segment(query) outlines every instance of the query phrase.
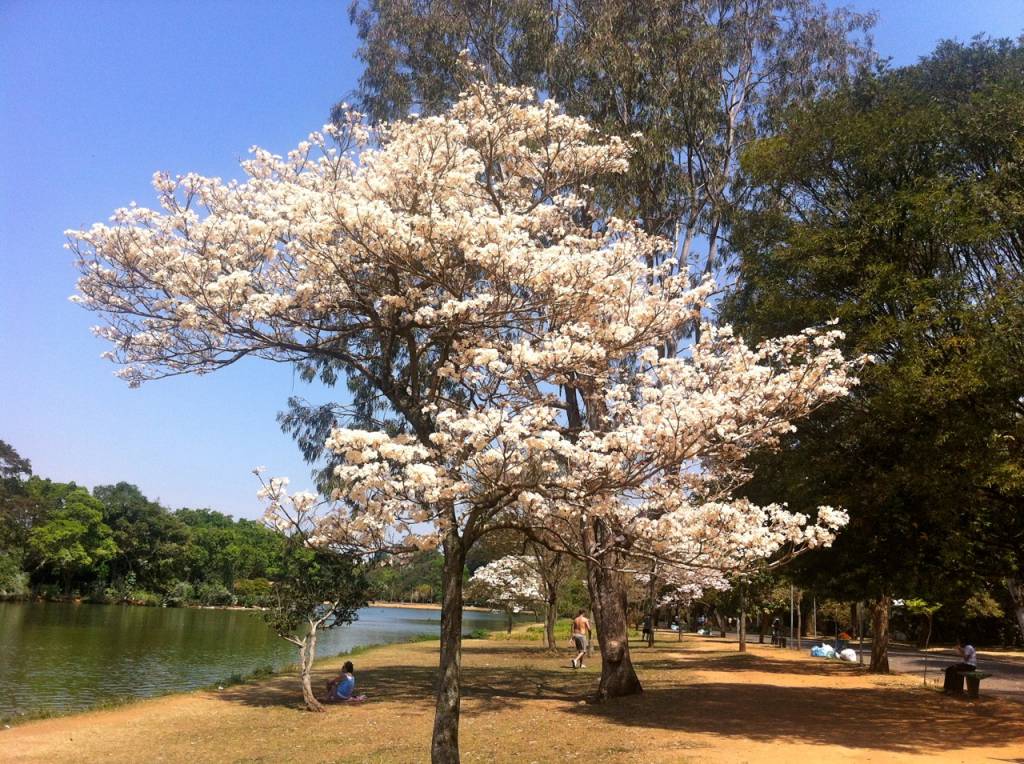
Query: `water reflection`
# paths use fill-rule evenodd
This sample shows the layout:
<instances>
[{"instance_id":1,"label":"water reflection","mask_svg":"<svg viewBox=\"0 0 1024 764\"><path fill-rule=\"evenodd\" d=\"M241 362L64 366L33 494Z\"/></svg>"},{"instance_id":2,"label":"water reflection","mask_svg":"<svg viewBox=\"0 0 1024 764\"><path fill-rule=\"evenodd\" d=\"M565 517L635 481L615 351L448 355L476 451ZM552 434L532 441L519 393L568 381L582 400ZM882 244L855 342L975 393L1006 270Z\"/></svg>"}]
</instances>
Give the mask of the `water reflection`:
<instances>
[{"instance_id":1,"label":"water reflection","mask_svg":"<svg viewBox=\"0 0 1024 764\"><path fill-rule=\"evenodd\" d=\"M269 630L258 612L47 603L0 603L0 716L40 709L84 709L106 699L128 695L143 697L209 685L234 674L245 674L265 666L280 667L295 662L295 650ZM440 612L402 608L370 608L361 609L357 622L325 633L319 640L318 655L327 656L362 645L401 641L422 633L439 634ZM504 627L504 615L466 611L463 630Z\"/></svg>"}]
</instances>

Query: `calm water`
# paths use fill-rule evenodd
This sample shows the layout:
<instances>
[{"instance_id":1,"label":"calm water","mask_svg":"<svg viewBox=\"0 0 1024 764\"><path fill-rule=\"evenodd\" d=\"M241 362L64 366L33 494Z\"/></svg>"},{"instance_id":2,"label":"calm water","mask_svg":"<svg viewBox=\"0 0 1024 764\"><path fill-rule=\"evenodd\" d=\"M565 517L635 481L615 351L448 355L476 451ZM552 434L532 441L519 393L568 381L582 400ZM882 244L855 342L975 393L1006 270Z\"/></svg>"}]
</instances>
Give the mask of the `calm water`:
<instances>
[{"instance_id":1,"label":"calm water","mask_svg":"<svg viewBox=\"0 0 1024 764\"><path fill-rule=\"evenodd\" d=\"M51 603L0 603L0 716L40 709L84 709L106 699L128 695L148 696L206 686L235 674L245 674L265 666L281 667L297 661L296 649L276 636L257 612ZM359 610L359 619L350 625L324 632L318 641L318 656L325 657L362 645L402 641L418 634L439 634L440 611L370 607ZM465 612L463 633L479 628L501 629L506 620L502 614Z\"/></svg>"}]
</instances>

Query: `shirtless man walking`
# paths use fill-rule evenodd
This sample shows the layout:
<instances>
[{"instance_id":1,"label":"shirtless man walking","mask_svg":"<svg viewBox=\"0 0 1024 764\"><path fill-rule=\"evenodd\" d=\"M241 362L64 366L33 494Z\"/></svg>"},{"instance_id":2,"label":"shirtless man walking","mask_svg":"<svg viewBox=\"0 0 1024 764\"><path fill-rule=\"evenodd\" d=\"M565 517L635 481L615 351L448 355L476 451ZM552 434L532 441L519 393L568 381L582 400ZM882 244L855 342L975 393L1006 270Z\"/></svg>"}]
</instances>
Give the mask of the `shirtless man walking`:
<instances>
[{"instance_id":1,"label":"shirtless man walking","mask_svg":"<svg viewBox=\"0 0 1024 764\"><path fill-rule=\"evenodd\" d=\"M577 656L571 660L572 668L584 668L583 658L587 651L588 642L591 636L591 626L589 621L585 615L585 611L581 609L576 618L572 621L571 636L571 641L578 652Z\"/></svg>"}]
</instances>

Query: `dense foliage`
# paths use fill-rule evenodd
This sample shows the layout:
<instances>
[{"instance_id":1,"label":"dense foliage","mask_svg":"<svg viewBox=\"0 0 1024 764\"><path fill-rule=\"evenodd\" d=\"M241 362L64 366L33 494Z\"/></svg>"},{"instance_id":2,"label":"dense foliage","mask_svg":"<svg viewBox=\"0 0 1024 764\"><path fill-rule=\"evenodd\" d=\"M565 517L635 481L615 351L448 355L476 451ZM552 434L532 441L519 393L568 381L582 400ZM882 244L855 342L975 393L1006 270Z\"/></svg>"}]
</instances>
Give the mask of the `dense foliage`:
<instances>
[{"instance_id":1,"label":"dense foliage","mask_svg":"<svg viewBox=\"0 0 1024 764\"><path fill-rule=\"evenodd\" d=\"M749 496L787 495L796 509L829 500L849 510L850 524L833 548L808 555L798 568L798 581L846 600L869 598L875 602L876 630L882 630L893 598L917 598L945 604L934 616L949 638L958 626L1000 610L969 605L987 597L1024 619L1020 590L1024 541L1024 453L1021 448L1024 389L1024 281L1024 136L1024 47L1007 41L978 41L968 46L946 43L917 65L864 78L831 97L789 113L779 134L752 145L743 160L754 203L735 220L732 242L740 253L739 286L726 307L726 315L754 339L781 333L835 315L847 333L846 349L876 356L854 395L819 413L777 453L760 455Z\"/></svg>"},{"instance_id":2,"label":"dense foliage","mask_svg":"<svg viewBox=\"0 0 1024 764\"><path fill-rule=\"evenodd\" d=\"M144 604L262 604L271 591L269 581L280 578L282 543L281 536L258 521L239 519L208 509L170 510L145 497L137 487L125 482L96 488L91 492L73 483L60 483L31 475L27 461L13 473L10 458L2 457L5 470L0 485L0 596L80 596L96 602L136 602ZM16 457L18 452L3 444Z\"/></svg>"},{"instance_id":3,"label":"dense foliage","mask_svg":"<svg viewBox=\"0 0 1024 764\"><path fill-rule=\"evenodd\" d=\"M97 602L128 602L177 606L186 604L270 606L274 585L288 577L283 536L258 521L234 518L211 509L168 509L144 496L137 487L126 482L97 487L91 492L73 483L58 483L31 475L31 464L9 445L0 440L0 597L81 597ZM370 569L368 598L401 602L439 602L443 557L435 550L413 553L398 564Z\"/></svg>"}]
</instances>

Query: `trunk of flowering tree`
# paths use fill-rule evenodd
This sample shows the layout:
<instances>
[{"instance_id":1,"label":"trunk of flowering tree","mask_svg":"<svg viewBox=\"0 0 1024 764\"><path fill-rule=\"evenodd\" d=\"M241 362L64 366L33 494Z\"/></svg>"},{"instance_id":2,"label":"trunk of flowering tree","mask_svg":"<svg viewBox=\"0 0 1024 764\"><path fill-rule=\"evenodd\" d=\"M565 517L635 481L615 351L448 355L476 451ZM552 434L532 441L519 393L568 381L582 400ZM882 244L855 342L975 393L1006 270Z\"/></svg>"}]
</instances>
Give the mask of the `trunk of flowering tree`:
<instances>
[{"instance_id":1,"label":"trunk of flowering tree","mask_svg":"<svg viewBox=\"0 0 1024 764\"><path fill-rule=\"evenodd\" d=\"M465 559L465 551L460 539L450 532L444 542L443 592L441 622L439 673L431 750L431 760L433 764L458 764L460 759L459 750L460 685L463 591L463 571Z\"/></svg>"},{"instance_id":2,"label":"trunk of flowering tree","mask_svg":"<svg viewBox=\"0 0 1024 764\"><path fill-rule=\"evenodd\" d=\"M1024 638L1024 581L1016 578L1007 578L1006 583L1012 601L1017 622L1022 638Z\"/></svg>"},{"instance_id":3,"label":"trunk of flowering tree","mask_svg":"<svg viewBox=\"0 0 1024 764\"><path fill-rule=\"evenodd\" d=\"M546 605L545 622L545 634L548 651L555 651L557 648L555 640L555 626L557 615L557 598L550 596Z\"/></svg>"},{"instance_id":4,"label":"trunk of flowering tree","mask_svg":"<svg viewBox=\"0 0 1024 764\"><path fill-rule=\"evenodd\" d=\"M600 563L592 559L587 559L587 572L588 584L601 653L602 669L597 696L598 701L642 692L642 688L631 662L628 640L627 601L626 589L622 574L615 569L616 558L613 552L602 556ZM607 531L601 519L594 519L585 534L587 547L591 550L596 546L595 542L602 542Z\"/></svg>"},{"instance_id":5,"label":"trunk of flowering tree","mask_svg":"<svg viewBox=\"0 0 1024 764\"><path fill-rule=\"evenodd\" d=\"M507 622L507 633L510 634L512 633L513 625L513 613L511 609L506 610Z\"/></svg>"},{"instance_id":6,"label":"trunk of flowering tree","mask_svg":"<svg viewBox=\"0 0 1024 764\"><path fill-rule=\"evenodd\" d=\"M888 594L882 593L872 606L872 632L871 655L869 671L873 673L889 673L889 667L887 651L890 638L889 625L889 615L891 600Z\"/></svg>"},{"instance_id":7,"label":"trunk of flowering tree","mask_svg":"<svg viewBox=\"0 0 1024 764\"><path fill-rule=\"evenodd\" d=\"M626 594L620 573L599 567L593 578L598 582L591 592L592 601L600 601L600 608L595 607L595 618L602 661L602 671L598 691L598 700L629 695L642 692L642 688L631 662L628 641L628 627L626 613Z\"/></svg>"},{"instance_id":8,"label":"trunk of flowering tree","mask_svg":"<svg viewBox=\"0 0 1024 764\"><path fill-rule=\"evenodd\" d=\"M318 712L324 711L324 707L316 697L312 687L312 667L315 659L316 637L316 628L311 623L311 629L309 633L302 641L299 648L299 666L303 697L306 707L309 711Z\"/></svg>"}]
</instances>

